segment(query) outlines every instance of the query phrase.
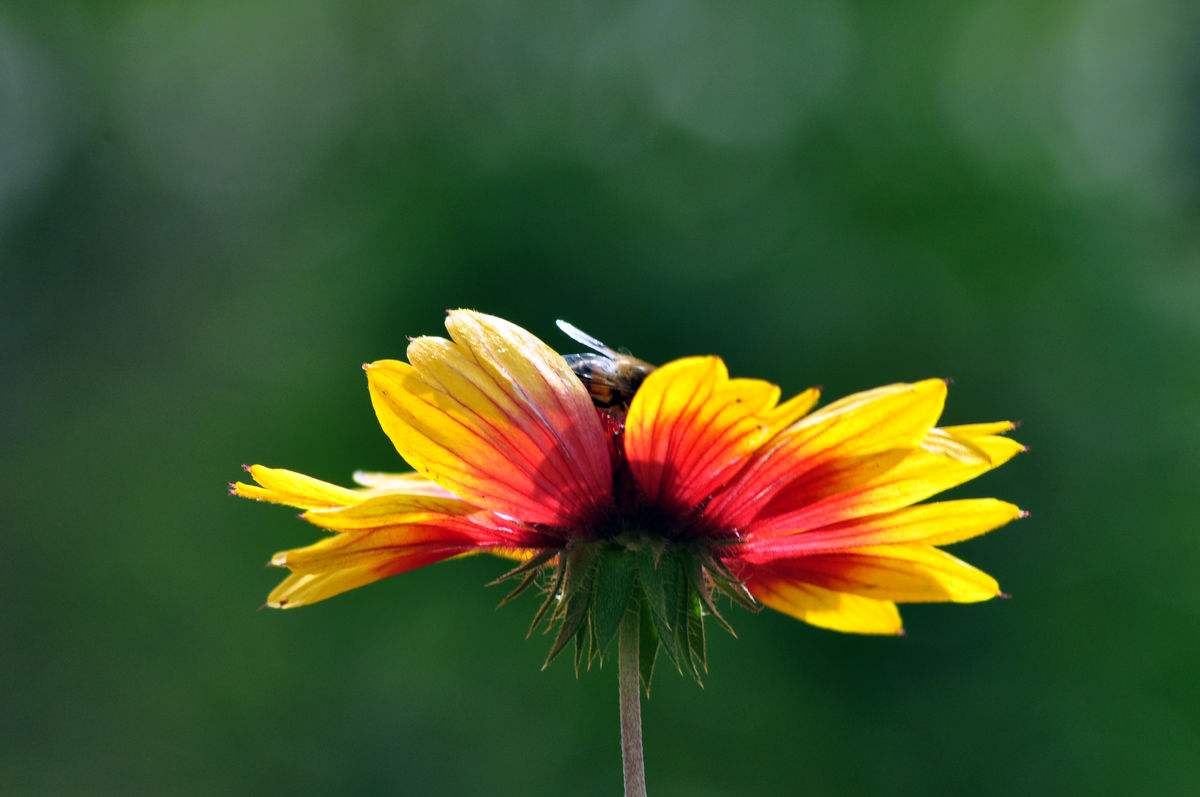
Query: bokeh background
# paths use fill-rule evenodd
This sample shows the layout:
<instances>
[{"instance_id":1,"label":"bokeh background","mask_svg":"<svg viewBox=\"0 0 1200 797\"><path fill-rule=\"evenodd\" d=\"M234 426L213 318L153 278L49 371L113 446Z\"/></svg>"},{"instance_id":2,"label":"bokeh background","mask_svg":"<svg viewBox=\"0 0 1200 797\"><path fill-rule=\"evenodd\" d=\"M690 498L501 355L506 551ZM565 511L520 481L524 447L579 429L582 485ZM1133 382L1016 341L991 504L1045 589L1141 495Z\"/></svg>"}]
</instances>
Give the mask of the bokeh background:
<instances>
[{"instance_id":1,"label":"bokeh background","mask_svg":"<svg viewBox=\"0 0 1200 797\"><path fill-rule=\"evenodd\" d=\"M444 307L468 306L509 317L569 352L552 321L561 316L654 362L692 353L722 353L736 374L767 377L791 392L822 383L828 396L933 374L953 377L948 422L1019 418L1032 453L956 493L1013 499L1034 516L955 551L999 576L1012 601L908 608L906 639L859 638L815 630L776 614L738 615L739 641L713 633L706 689L662 670L644 714L651 794L1194 794L1200 786L1200 536L1196 507L1200 452L1200 5L1156 0L1037 2L470 2L276 2L5 3L0 9L0 450L4 487L0 672L0 792L13 793L177 793L616 794L620 786L615 675L611 667L576 680L565 661L539 673L546 641L521 639L534 600L497 612L485 583L505 565L483 558L435 566L293 613L255 610L281 574L262 566L272 552L316 539L292 512L226 497L243 461L285 466L344 483L355 468L398 469L398 458L374 421L359 363L402 353L407 335L439 332Z\"/></svg>"}]
</instances>

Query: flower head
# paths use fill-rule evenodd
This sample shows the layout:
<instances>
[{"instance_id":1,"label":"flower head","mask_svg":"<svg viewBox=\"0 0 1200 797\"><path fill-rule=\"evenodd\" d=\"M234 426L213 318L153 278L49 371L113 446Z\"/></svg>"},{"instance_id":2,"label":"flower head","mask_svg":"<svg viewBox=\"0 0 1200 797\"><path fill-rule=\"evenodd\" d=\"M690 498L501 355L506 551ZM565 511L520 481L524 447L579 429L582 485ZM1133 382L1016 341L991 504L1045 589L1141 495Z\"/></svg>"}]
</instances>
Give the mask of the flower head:
<instances>
[{"instance_id":1,"label":"flower head","mask_svg":"<svg viewBox=\"0 0 1200 797\"><path fill-rule=\"evenodd\" d=\"M419 337L408 346L408 363L387 359L365 365L373 407L386 434L415 473L355 473L356 490L259 464L248 469L256 484L235 483L235 495L303 508L302 518L334 534L311 546L277 553L270 562L292 572L267 598L273 608L300 607L392 575L457 556L487 551L519 562L502 577L517 581L507 600L538 584L546 595L533 621L558 628L548 660L574 641L577 663L603 655L626 613L641 612L645 681L659 647L698 680L705 668L704 619L710 616L729 628L717 605L721 594L755 610L763 604L816 626L845 632L900 634L899 602L983 601L1001 594L995 579L940 549L1023 516L1017 506L991 498L918 503L1009 461L1023 446L1003 436L1012 422L937 427L947 392L942 379L891 385L848 396L812 413L819 392L813 388L780 403L780 388L765 381L730 377L719 357L686 357L649 371L629 400L592 400L587 375L526 330L493 316L458 309L446 318L450 338Z\"/></svg>"}]
</instances>

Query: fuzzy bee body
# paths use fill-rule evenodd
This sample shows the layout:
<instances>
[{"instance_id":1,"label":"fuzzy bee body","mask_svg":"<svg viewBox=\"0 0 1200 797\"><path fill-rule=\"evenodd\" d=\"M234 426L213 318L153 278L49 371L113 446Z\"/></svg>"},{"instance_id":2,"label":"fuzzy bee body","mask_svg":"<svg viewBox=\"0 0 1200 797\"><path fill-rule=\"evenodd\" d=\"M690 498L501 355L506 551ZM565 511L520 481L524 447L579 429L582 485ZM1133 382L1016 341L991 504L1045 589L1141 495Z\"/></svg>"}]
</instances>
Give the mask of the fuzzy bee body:
<instances>
[{"instance_id":1,"label":"fuzzy bee body","mask_svg":"<svg viewBox=\"0 0 1200 797\"><path fill-rule=\"evenodd\" d=\"M647 375L655 370L654 366L635 357L614 350L565 321L558 320L557 324L562 331L573 339L592 349L591 353L569 354L563 357L587 389L595 405L601 408L627 408L638 388Z\"/></svg>"}]
</instances>

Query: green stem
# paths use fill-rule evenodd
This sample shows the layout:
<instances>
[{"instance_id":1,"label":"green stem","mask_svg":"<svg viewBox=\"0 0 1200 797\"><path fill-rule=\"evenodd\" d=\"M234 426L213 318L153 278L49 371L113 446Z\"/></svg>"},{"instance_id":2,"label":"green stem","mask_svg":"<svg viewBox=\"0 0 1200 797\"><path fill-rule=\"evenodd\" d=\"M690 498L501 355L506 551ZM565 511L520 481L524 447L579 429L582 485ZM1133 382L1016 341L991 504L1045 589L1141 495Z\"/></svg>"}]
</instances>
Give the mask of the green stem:
<instances>
[{"instance_id":1,"label":"green stem","mask_svg":"<svg viewBox=\"0 0 1200 797\"><path fill-rule=\"evenodd\" d=\"M628 611L622 620L619 631L618 671L622 758L623 764L625 797L646 797L641 724L639 641L640 635L640 617L638 611Z\"/></svg>"}]
</instances>

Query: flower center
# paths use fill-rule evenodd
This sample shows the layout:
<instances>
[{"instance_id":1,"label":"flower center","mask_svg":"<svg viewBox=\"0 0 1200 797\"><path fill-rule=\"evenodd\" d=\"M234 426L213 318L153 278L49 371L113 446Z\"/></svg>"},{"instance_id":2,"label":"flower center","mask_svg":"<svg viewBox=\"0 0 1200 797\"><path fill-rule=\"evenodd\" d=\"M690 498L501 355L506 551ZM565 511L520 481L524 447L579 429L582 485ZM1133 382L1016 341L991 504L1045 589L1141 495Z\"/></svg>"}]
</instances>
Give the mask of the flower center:
<instances>
[{"instance_id":1,"label":"flower center","mask_svg":"<svg viewBox=\"0 0 1200 797\"><path fill-rule=\"evenodd\" d=\"M648 685L655 652L662 647L681 672L689 672L700 683L705 665L704 619L709 616L733 633L714 602L718 594L756 612L762 607L736 575L727 568L719 547L736 536L705 521L699 507L672 507L646 498L625 459L623 440L625 407L605 407L597 409L608 437L613 484L610 500L599 503L589 517L579 519L571 528L554 530L562 545L537 554L492 583L520 577L520 583L500 603L507 603L540 579L544 597L530 627L530 634L541 624L558 629L547 658L547 666L573 639L577 671L581 660L603 655L624 617L635 616L650 653L642 657L643 679Z\"/></svg>"},{"instance_id":2,"label":"flower center","mask_svg":"<svg viewBox=\"0 0 1200 797\"><path fill-rule=\"evenodd\" d=\"M732 535L708 522L700 513L700 507L669 506L648 499L638 484L626 460L623 442L625 407L606 407L596 409L608 436L613 476L612 501L598 508L594 515L581 524L580 537L590 540L608 540L627 548L637 548L652 544L661 548L664 543L699 543L729 539Z\"/></svg>"}]
</instances>

